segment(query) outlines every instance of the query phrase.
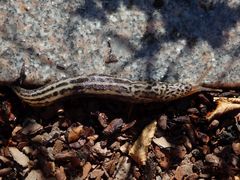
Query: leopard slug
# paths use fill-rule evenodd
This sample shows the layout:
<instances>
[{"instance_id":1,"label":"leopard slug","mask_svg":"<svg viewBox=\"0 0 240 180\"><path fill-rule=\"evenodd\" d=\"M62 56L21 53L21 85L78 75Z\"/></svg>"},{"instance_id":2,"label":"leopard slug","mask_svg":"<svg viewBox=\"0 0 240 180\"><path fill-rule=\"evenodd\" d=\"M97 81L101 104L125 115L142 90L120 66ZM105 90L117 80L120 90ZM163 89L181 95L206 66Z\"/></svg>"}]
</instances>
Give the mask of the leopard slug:
<instances>
[{"instance_id":1,"label":"leopard slug","mask_svg":"<svg viewBox=\"0 0 240 180\"><path fill-rule=\"evenodd\" d=\"M74 95L83 95L98 96L111 97L116 98L120 100L136 103L164 102L168 102L184 97L188 96L197 92L206 91L212 91L212 89L207 88L200 86L194 86L190 84L185 83L173 83L173 84L161 82L132 81L128 79L111 77L112 76L98 75L92 75L85 77L79 76L59 81L52 84L46 85L36 89L26 89L16 86L12 88L15 93L25 102L31 106L41 107L49 105L53 103L62 98Z\"/></svg>"}]
</instances>

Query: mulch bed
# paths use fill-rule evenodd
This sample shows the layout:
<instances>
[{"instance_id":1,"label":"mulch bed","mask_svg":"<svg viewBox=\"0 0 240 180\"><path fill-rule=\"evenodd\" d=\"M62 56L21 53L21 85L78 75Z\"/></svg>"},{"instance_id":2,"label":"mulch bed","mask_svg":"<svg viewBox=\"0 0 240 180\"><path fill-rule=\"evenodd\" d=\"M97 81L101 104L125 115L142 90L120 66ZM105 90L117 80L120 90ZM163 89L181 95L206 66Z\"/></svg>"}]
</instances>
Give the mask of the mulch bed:
<instances>
[{"instance_id":1,"label":"mulch bed","mask_svg":"<svg viewBox=\"0 0 240 180\"><path fill-rule=\"evenodd\" d=\"M65 179L182 179L240 179L240 129L238 123L240 123L240 109L209 120L205 116L216 108L216 104L213 100L213 95L205 94L200 94L166 104L141 104L135 105L114 100L87 98L74 98L43 108L32 108L23 103L16 96L1 90L0 103L0 178L5 179L44 179L48 178ZM157 123L153 138L151 138L150 144L143 147L146 152L135 157L129 154L129 150L140 136L145 127L154 121Z\"/></svg>"}]
</instances>

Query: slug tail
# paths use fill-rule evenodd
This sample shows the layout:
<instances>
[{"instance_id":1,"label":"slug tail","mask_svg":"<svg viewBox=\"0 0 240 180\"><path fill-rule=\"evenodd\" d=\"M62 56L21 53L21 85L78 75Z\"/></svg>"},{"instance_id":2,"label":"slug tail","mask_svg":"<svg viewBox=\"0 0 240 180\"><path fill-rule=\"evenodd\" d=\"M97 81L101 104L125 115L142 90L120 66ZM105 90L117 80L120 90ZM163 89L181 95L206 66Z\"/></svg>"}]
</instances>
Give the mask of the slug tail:
<instances>
[{"instance_id":1,"label":"slug tail","mask_svg":"<svg viewBox=\"0 0 240 180\"><path fill-rule=\"evenodd\" d=\"M222 90L220 89L211 88L200 86L193 86L191 92L193 94L199 92L222 92Z\"/></svg>"}]
</instances>

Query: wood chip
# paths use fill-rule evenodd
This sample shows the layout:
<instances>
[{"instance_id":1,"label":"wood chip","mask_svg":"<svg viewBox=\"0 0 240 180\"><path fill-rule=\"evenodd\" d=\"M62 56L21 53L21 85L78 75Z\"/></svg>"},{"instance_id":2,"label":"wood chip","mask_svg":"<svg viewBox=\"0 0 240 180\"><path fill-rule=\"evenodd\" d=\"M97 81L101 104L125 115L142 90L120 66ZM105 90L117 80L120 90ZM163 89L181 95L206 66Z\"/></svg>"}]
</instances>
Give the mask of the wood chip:
<instances>
[{"instance_id":1,"label":"wood chip","mask_svg":"<svg viewBox=\"0 0 240 180\"><path fill-rule=\"evenodd\" d=\"M105 113L97 112L98 118L98 120L102 127L106 128L108 124L108 118Z\"/></svg>"},{"instance_id":2,"label":"wood chip","mask_svg":"<svg viewBox=\"0 0 240 180\"><path fill-rule=\"evenodd\" d=\"M12 168L1 168L0 171L0 177L2 177L8 175L12 170Z\"/></svg>"},{"instance_id":3,"label":"wood chip","mask_svg":"<svg viewBox=\"0 0 240 180\"><path fill-rule=\"evenodd\" d=\"M220 162L221 164L220 160L221 161L219 157L213 154L207 154L205 157L206 162L207 162L214 166L220 166Z\"/></svg>"},{"instance_id":4,"label":"wood chip","mask_svg":"<svg viewBox=\"0 0 240 180\"><path fill-rule=\"evenodd\" d=\"M53 148L53 154L56 154L61 152L64 146L64 142L60 140L56 140L54 143Z\"/></svg>"},{"instance_id":5,"label":"wood chip","mask_svg":"<svg viewBox=\"0 0 240 180\"><path fill-rule=\"evenodd\" d=\"M83 179L87 178L88 175L92 167L91 163L90 162L86 162L83 167L82 170L82 174L81 179Z\"/></svg>"},{"instance_id":6,"label":"wood chip","mask_svg":"<svg viewBox=\"0 0 240 180\"><path fill-rule=\"evenodd\" d=\"M123 125L123 120L121 118L117 118L113 120L112 120L104 130L103 133L107 135L111 135L112 134L116 131L120 129Z\"/></svg>"},{"instance_id":7,"label":"wood chip","mask_svg":"<svg viewBox=\"0 0 240 180\"><path fill-rule=\"evenodd\" d=\"M46 179L43 174L41 170L31 170L29 174L27 176L25 180L45 180Z\"/></svg>"},{"instance_id":8,"label":"wood chip","mask_svg":"<svg viewBox=\"0 0 240 180\"><path fill-rule=\"evenodd\" d=\"M164 148L168 148L173 147L171 143L169 143L165 137L161 137L159 138L155 138L154 137L153 142L160 147Z\"/></svg>"},{"instance_id":9,"label":"wood chip","mask_svg":"<svg viewBox=\"0 0 240 180\"><path fill-rule=\"evenodd\" d=\"M66 180L67 178L63 167L62 166L56 170L56 175L55 173L56 180Z\"/></svg>"},{"instance_id":10,"label":"wood chip","mask_svg":"<svg viewBox=\"0 0 240 180\"><path fill-rule=\"evenodd\" d=\"M110 152L106 147L104 148L101 147L101 143L99 142L98 142L92 147L92 151L99 155L103 156L107 156Z\"/></svg>"},{"instance_id":11,"label":"wood chip","mask_svg":"<svg viewBox=\"0 0 240 180\"><path fill-rule=\"evenodd\" d=\"M23 127L23 129L21 131L22 134L26 135L30 135L34 134L43 129L43 126L34 121L33 121L29 122L29 124L25 127Z\"/></svg>"},{"instance_id":12,"label":"wood chip","mask_svg":"<svg viewBox=\"0 0 240 180\"><path fill-rule=\"evenodd\" d=\"M54 156L56 160L67 160L71 158L78 156L77 155L75 151L64 151L59 153L58 153Z\"/></svg>"},{"instance_id":13,"label":"wood chip","mask_svg":"<svg viewBox=\"0 0 240 180\"><path fill-rule=\"evenodd\" d=\"M177 167L175 174L175 176L176 180L188 179L186 178L191 175L192 173L193 175L192 165L190 164L186 164L188 165L182 165Z\"/></svg>"},{"instance_id":14,"label":"wood chip","mask_svg":"<svg viewBox=\"0 0 240 180\"><path fill-rule=\"evenodd\" d=\"M15 161L20 165L23 167L27 167L30 161L28 157L16 148L14 147L10 147L8 148L14 160Z\"/></svg>"},{"instance_id":15,"label":"wood chip","mask_svg":"<svg viewBox=\"0 0 240 180\"><path fill-rule=\"evenodd\" d=\"M66 136L66 140L67 139L69 143L77 141L80 137L81 135L84 131L83 127L84 126L80 125L76 127L70 127L67 132Z\"/></svg>"},{"instance_id":16,"label":"wood chip","mask_svg":"<svg viewBox=\"0 0 240 180\"><path fill-rule=\"evenodd\" d=\"M103 179L101 177L103 176L104 172L103 170L99 169L94 169L90 174L90 178L95 179L100 179L98 180Z\"/></svg>"},{"instance_id":17,"label":"wood chip","mask_svg":"<svg viewBox=\"0 0 240 180\"><path fill-rule=\"evenodd\" d=\"M155 154L157 158L157 160L161 168L165 169L169 168L170 164L171 164L170 159L170 155L167 153L163 151L161 151L161 150L157 145L154 150L155 152Z\"/></svg>"},{"instance_id":18,"label":"wood chip","mask_svg":"<svg viewBox=\"0 0 240 180\"><path fill-rule=\"evenodd\" d=\"M4 163L5 164L6 164L10 163L10 160L9 159L5 157L0 155L0 161Z\"/></svg>"},{"instance_id":19,"label":"wood chip","mask_svg":"<svg viewBox=\"0 0 240 180\"><path fill-rule=\"evenodd\" d=\"M131 166L131 162L128 157L124 156L120 158L119 161L118 165L117 166L117 170L115 172L114 177L113 175L114 179L119 180L129 179L128 178L128 174L130 170Z\"/></svg>"}]
</instances>

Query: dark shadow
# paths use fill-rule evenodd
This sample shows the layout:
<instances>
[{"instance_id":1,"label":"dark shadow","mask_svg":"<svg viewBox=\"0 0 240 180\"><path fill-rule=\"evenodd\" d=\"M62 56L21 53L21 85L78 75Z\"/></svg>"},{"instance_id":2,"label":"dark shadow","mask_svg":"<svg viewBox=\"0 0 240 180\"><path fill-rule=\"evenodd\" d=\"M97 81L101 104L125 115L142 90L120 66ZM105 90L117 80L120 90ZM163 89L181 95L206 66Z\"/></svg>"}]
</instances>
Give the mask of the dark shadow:
<instances>
[{"instance_id":1,"label":"dark shadow","mask_svg":"<svg viewBox=\"0 0 240 180\"><path fill-rule=\"evenodd\" d=\"M179 39L187 39L189 46L194 45L194 41L200 39L206 41L214 48L220 47L224 42L225 37L229 29L235 26L236 23L240 16L240 7L233 8L228 6L227 1L205 1L191 0L193 1L185 0L173 0L169 1L163 0L155 0L151 5L151 2L146 0L139 1L129 0L130 1L122 0L101 0L101 6L96 4L96 2L92 0L87 0L83 6L79 6L75 13L85 18L90 19L97 19L103 22L107 22L106 14L113 13L117 11L122 4L129 8L136 8L148 15L150 22L153 16L153 13L158 14L163 18L160 18L164 21L165 27L167 33L162 37L159 38L157 34L149 34L146 31L146 36L151 35L156 38L155 43L156 43L163 39L166 41L175 41ZM151 40L144 45L143 50L144 50L148 47L147 44L151 44ZM159 45L156 45L155 52L159 47ZM149 49L153 52L152 48L150 45ZM140 51L135 54L139 55Z\"/></svg>"},{"instance_id":2,"label":"dark shadow","mask_svg":"<svg viewBox=\"0 0 240 180\"><path fill-rule=\"evenodd\" d=\"M221 1L214 3L204 4L197 1L171 1L171 4L164 6L161 11L167 32L169 32L168 35L172 40L182 39L186 39L191 47L192 41L200 39L207 42L214 48L220 47L224 42L224 40L229 29L235 26L236 23L240 16L240 7L235 8L237 9L232 8L227 5L226 1Z\"/></svg>"},{"instance_id":3,"label":"dark shadow","mask_svg":"<svg viewBox=\"0 0 240 180\"><path fill-rule=\"evenodd\" d=\"M133 54L133 58L121 66L121 69L133 63L138 58L144 58L151 63L147 63L145 79L151 78L151 67L157 59L156 60L155 55L161 48L161 44L165 42L174 42L183 39L187 41L187 46L184 48L191 50L199 40L206 41L213 48L219 48L224 44L230 29L236 25L236 23L240 17L240 6L233 8L228 5L226 1L220 1L180 0L173 0L169 1L163 0L157 0L153 1L143 0L139 1L135 0L117 0L113 1L109 0L102 0L99 7L93 0L85 1L84 6L79 6L77 11L75 13L87 19L99 19L103 24L107 22L106 14L113 13L115 12L123 5L130 9L132 8L136 8L145 13L148 19L146 25L146 30L142 40L142 48L137 50L132 47ZM158 27L154 26L154 21L163 21L165 32L165 34L158 34ZM148 29L153 29L153 31L149 31ZM156 16L162 17L157 19Z\"/></svg>"}]
</instances>

